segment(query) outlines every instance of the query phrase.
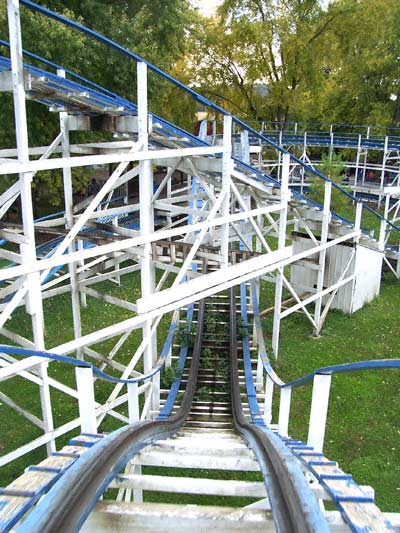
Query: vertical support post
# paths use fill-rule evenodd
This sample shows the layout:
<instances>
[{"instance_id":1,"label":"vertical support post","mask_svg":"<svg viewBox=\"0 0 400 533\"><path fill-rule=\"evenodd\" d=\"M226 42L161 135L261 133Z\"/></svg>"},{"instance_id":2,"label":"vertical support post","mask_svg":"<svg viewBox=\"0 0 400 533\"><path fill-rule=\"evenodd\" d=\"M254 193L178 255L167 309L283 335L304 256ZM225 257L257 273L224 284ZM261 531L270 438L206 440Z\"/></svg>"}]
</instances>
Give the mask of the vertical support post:
<instances>
[{"instance_id":1,"label":"vertical support post","mask_svg":"<svg viewBox=\"0 0 400 533\"><path fill-rule=\"evenodd\" d=\"M241 160L247 164L250 164L250 150L249 139L249 135L247 130L241 132L240 138L241 142Z\"/></svg>"},{"instance_id":2,"label":"vertical support post","mask_svg":"<svg viewBox=\"0 0 400 533\"><path fill-rule=\"evenodd\" d=\"M70 276L71 286L71 297L74 335L75 339L81 337L82 333L81 322L80 304L79 299L79 289L76 263L69 263L68 268ZM72 228L74 224L73 208L72 172L70 167L66 167L62 169L63 175L64 197L66 222L65 226L68 230ZM62 156L66 158L70 156L70 147L68 115L66 112L60 112L60 129L62 137L61 141L62 151ZM72 241L68 249L69 254L75 252L75 241ZM81 347L76 352L77 358L83 359L83 352ZM65 79L65 70L59 69L56 74Z\"/></svg>"},{"instance_id":3,"label":"vertical support post","mask_svg":"<svg viewBox=\"0 0 400 533\"><path fill-rule=\"evenodd\" d=\"M278 151L278 170L277 177L278 181L281 181L282 167L282 153L279 149ZM283 147L283 132L281 128L279 131L279 146Z\"/></svg>"},{"instance_id":4,"label":"vertical support post","mask_svg":"<svg viewBox=\"0 0 400 533\"><path fill-rule=\"evenodd\" d=\"M86 308L87 306L87 300L86 293L82 292L80 293L81 301L81 305ZM78 251L81 252L83 251L83 241L80 239L78 239ZM79 263L80 267L84 267L84 260L82 259Z\"/></svg>"},{"instance_id":5,"label":"vertical support post","mask_svg":"<svg viewBox=\"0 0 400 533\"><path fill-rule=\"evenodd\" d=\"M324 443L325 432L330 390L331 380L331 375L321 374L317 374L314 378L311 409L307 444L312 447L318 452L322 452Z\"/></svg>"},{"instance_id":6,"label":"vertical support post","mask_svg":"<svg viewBox=\"0 0 400 533\"><path fill-rule=\"evenodd\" d=\"M224 117L223 149L222 176L222 190L225 194L221 207L221 216L228 216L230 209L230 183L232 168L232 138L231 134L232 128L232 117L228 115ZM228 266L229 258L229 222L221 227L221 253L224 266Z\"/></svg>"},{"instance_id":7,"label":"vertical support post","mask_svg":"<svg viewBox=\"0 0 400 533\"><path fill-rule=\"evenodd\" d=\"M128 397L128 410L129 422L132 424L140 420L139 406L138 383L130 383L127 385ZM126 470L126 473L132 473L136 475L142 475L142 469L141 465L136 464L128 463ZM143 503L143 489L133 489L133 501L136 503ZM126 490L125 495L125 501L129 501L131 494L131 490Z\"/></svg>"},{"instance_id":8,"label":"vertical support post","mask_svg":"<svg viewBox=\"0 0 400 533\"><path fill-rule=\"evenodd\" d=\"M274 384L271 378L267 375L266 381L264 401L264 420L267 426L270 426L272 421L272 406L273 400Z\"/></svg>"},{"instance_id":9,"label":"vertical support post","mask_svg":"<svg viewBox=\"0 0 400 533\"><path fill-rule=\"evenodd\" d=\"M357 153L356 158L356 163L355 172L354 185L353 196L356 197L356 190L358 182L359 167L360 163L361 149L361 134L359 134L358 141Z\"/></svg>"},{"instance_id":10,"label":"vertical support post","mask_svg":"<svg viewBox=\"0 0 400 533\"><path fill-rule=\"evenodd\" d=\"M151 160L144 160L139 163L139 185L140 207L140 234L145 237L151 234L154 230L154 210L151 202L153 193L153 173ZM140 62L137 65L137 87L138 115L138 141L141 145L142 150L148 150L148 111L147 88L147 64ZM148 242L143 245L143 255L140 260L141 272L141 296L144 298L150 296L154 291L154 268L152 264L151 247L151 243ZM143 327L143 338L149 341L144 351L144 374L148 373L151 369L156 360L157 344L156 332L152 333L152 321L148 320ZM156 411L159 409L159 372L153 377L153 388L152 409Z\"/></svg>"},{"instance_id":11,"label":"vertical support post","mask_svg":"<svg viewBox=\"0 0 400 533\"><path fill-rule=\"evenodd\" d=\"M379 250L383 251L385 248L386 232L387 224L386 219L382 219L380 223L379 240Z\"/></svg>"},{"instance_id":12,"label":"vertical support post","mask_svg":"<svg viewBox=\"0 0 400 533\"><path fill-rule=\"evenodd\" d=\"M384 182L386 168L386 164L388 156L388 136L385 136L384 150L383 154L383 158L381 171L380 182L380 187L382 191L385 185ZM379 195L379 198L381 198L381 195Z\"/></svg>"},{"instance_id":13,"label":"vertical support post","mask_svg":"<svg viewBox=\"0 0 400 533\"><path fill-rule=\"evenodd\" d=\"M324 201L322 220L320 245L324 245L327 243L329 226L331 215L330 207L332 184L331 182L325 182ZM323 290L326 256L326 248L321 250L319 257L319 269L317 275L317 294ZM321 321L322 297L321 297L316 300L314 318L317 328L313 333L317 336L319 335L322 325Z\"/></svg>"},{"instance_id":14,"label":"vertical support post","mask_svg":"<svg viewBox=\"0 0 400 533\"><path fill-rule=\"evenodd\" d=\"M385 248L386 240L387 220L389 215L390 201L390 193L386 194L385 202L384 217L381 221L380 225L379 240L379 250L383 251Z\"/></svg>"},{"instance_id":15,"label":"vertical support post","mask_svg":"<svg viewBox=\"0 0 400 533\"><path fill-rule=\"evenodd\" d=\"M255 320L253 320L253 337L252 335L254 345L257 347L258 351L257 363L256 378L256 385L257 391L261 391L263 387L263 378L264 370L263 363L261 357L261 352L260 347L258 341L257 329L257 325ZM255 278L251 286L251 294L254 289L254 296L257 302L257 306L259 307L260 293L260 278ZM253 295L250 300L253 301Z\"/></svg>"},{"instance_id":16,"label":"vertical support post","mask_svg":"<svg viewBox=\"0 0 400 533\"><path fill-rule=\"evenodd\" d=\"M355 230L359 230L361 228L362 214L363 205L362 202L357 202L356 205L356 211L354 227Z\"/></svg>"},{"instance_id":17,"label":"vertical support post","mask_svg":"<svg viewBox=\"0 0 400 533\"><path fill-rule=\"evenodd\" d=\"M93 373L92 368L84 367L76 367L75 371L78 396L79 413L81 422L81 432L94 434L97 433L97 426L95 402Z\"/></svg>"},{"instance_id":18,"label":"vertical support post","mask_svg":"<svg viewBox=\"0 0 400 533\"><path fill-rule=\"evenodd\" d=\"M19 0L8 0L7 4L9 31L10 50L12 70L13 98L16 135L16 141L18 152L18 161L24 163L29 161L29 151L26 110L23 64ZM34 265L37 261L36 252L33 206L32 202L31 183L33 178L32 173L20 173L19 182L23 228L26 244L21 245L22 264ZM36 272L26 276L28 287L26 306L27 311L31 316L32 327L35 349L43 350L45 346L44 337L44 327L42 297L41 290L40 273ZM39 368L42 380L40 390L42 414L44 423L44 429L46 433L52 431L54 427L51 406L50 392L47 373L47 363L42 363ZM48 454L55 451L55 443L53 439L47 445Z\"/></svg>"},{"instance_id":19,"label":"vertical support post","mask_svg":"<svg viewBox=\"0 0 400 533\"><path fill-rule=\"evenodd\" d=\"M166 186L167 190L167 196L168 202L171 198L172 194L172 175L168 178ZM172 223L172 215L170 211L169 211L167 215L167 224L169 227ZM171 169L169 166L167 169L167 173L169 174Z\"/></svg>"},{"instance_id":20,"label":"vertical support post","mask_svg":"<svg viewBox=\"0 0 400 533\"><path fill-rule=\"evenodd\" d=\"M120 285L121 281L121 276L119 275L120 265L118 262L115 266L115 272L116 274L114 278L111 278L111 280L115 282L118 285ZM119 224L118 223L118 218L117 216L113 218L112 225L116 228L118 228Z\"/></svg>"},{"instance_id":21,"label":"vertical support post","mask_svg":"<svg viewBox=\"0 0 400 533\"><path fill-rule=\"evenodd\" d=\"M139 406L138 387L138 383L127 383L128 401L128 411L129 423L134 423L140 420Z\"/></svg>"},{"instance_id":22,"label":"vertical support post","mask_svg":"<svg viewBox=\"0 0 400 533\"><path fill-rule=\"evenodd\" d=\"M365 183L365 179L367 163L368 154L368 150L366 147L364 153L363 173L362 183L364 184ZM370 127L368 127L367 130L367 134L366 136L367 140L369 139L370 135Z\"/></svg>"},{"instance_id":23,"label":"vertical support post","mask_svg":"<svg viewBox=\"0 0 400 533\"><path fill-rule=\"evenodd\" d=\"M279 434L283 437L287 437L288 435L289 419L290 415L291 393L291 387L286 387L281 389L280 396L280 401L278 423L278 430Z\"/></svg>"},{"instance_id":24,"label":"vertical support post","mask_svg":"<svg viewBox=\"0 0 400 533\"><path fill-rule=\"evenodd\" d=\"M288 185L289 178L290 156L289 154L283 154L283 161L281 183L281 201L282 207L280 211L278 245L278 249L281 249L285 247L286 239L286 229L287 219L288 201L290 197L290 193ZM279 267L276 274L275 297L273 331L272 344L273 352L276 358L278 357L281 307L282 300L283 278L283 267Z\"/></svg>"}]
</instances>

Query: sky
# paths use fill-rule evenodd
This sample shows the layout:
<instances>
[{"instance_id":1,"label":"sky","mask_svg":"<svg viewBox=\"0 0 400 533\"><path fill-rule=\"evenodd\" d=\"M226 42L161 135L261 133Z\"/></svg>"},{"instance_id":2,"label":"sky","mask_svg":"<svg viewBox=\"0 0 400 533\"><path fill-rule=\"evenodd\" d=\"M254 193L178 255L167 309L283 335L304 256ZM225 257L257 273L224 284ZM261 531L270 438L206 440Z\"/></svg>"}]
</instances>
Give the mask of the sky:
<instances>
[{"instance_id":1,"label":"sky","mask_svg":"<svg viewBox=\"0 0 400 533\"><path fill-rule=\"evenodd\" d=\"M218 5L222 3L222 0L191 0L191 2L194 6L198 7L200 11L203 15L208 16L212 15Z\"/></svg>"}]
</instances>

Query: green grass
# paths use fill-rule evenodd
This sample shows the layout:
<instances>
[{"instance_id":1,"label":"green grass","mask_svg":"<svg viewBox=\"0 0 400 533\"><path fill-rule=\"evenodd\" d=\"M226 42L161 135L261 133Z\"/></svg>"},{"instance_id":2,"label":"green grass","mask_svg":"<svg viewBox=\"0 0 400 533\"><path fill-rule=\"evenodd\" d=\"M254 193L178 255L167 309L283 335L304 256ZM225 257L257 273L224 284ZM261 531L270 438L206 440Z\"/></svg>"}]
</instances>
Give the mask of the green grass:
<instances>
[{"instance_id":1,"label":"green grass","mask_svg":"<svg viewBox=\"0 0 400 533\"><path fill-rule=\"evenodd\" d=\"M352 474L358 483L375 487L377 504L385 511L400 512L400 428L398 410L400 399L400 376L398 370L358 372L333 376L324 451L328 457L338 462L342 469ZM279 357L274 366L281 378L287 381L300 377L318 367L363 360L393 358L400 357L399 337L400 283L388 274L382 283L380 296L362 309L350 316L336 311L331 311L319 339L311 336L311 326L304 315L294 314L284 319L281 324L281 340ZM306 441L312 384L308 384L293 391L290 431L290 435ZM271 305L272 287L267 286L262 295L264 307ZM268 339L272 330L272 316L263 319L264 330ZM275 408L279 402L275 395Z\"/></svg>"},{"instance_id":2,"label":"green grass","mask_svg":"<svg viewBox=\"0 0 400 533\"><path fill-rule=\"evenodd\" d=\"M44 301L44 308L47 349L72 340L73 336L71 301L68 293ZM0 403L0 453L3 455L40 436L42 431L6 405ZM88 296L86 309L81 307L82 333L86 334L133 316L132 312ZM28 381L17 377L1 383L1 390L19 405L41 418L39 387ZM78 417L77 401L69 396L51 388L52 407L55 428ZM108 282L97 284L96 289L134 302L140 295L140 273L135 273L121 278L121 286ZM5 486L22 472L26 466L40 462L46 455L46 448L42 447L0 469L0 486ZM31 320L23 308L19 308L7 324L8 329L31 339ZM52 363L49 367L49 375L67 385L75 388L75 371L70 366L59 363ZM141 330L135 330L130 335L115 359L125 365L130 359L141 341ZM95 397L101 404L106 401L114 386L110 383L98 380L95 385ZM161 320L158 332L158 348L160 349L166 337L171 317L170 313ZM106 355L117 341L119 337L91 346L95 350ZM100 427L100 431L112 431L122 424L114 418L107 416ZM57 439L58 448L67 443L69 439L77 434L77 429ZM116 409L120 413L127 414L127 407L123 406ZM6 338L0 336L0 343L13 344ZM109 374L118 375L111 367L105 368ZM98 361L87 358L92 363L99 367ZM135 369L142 371L139 364ZM161 276L157 271L157 280Z\"/></svg>"}]
</instances>

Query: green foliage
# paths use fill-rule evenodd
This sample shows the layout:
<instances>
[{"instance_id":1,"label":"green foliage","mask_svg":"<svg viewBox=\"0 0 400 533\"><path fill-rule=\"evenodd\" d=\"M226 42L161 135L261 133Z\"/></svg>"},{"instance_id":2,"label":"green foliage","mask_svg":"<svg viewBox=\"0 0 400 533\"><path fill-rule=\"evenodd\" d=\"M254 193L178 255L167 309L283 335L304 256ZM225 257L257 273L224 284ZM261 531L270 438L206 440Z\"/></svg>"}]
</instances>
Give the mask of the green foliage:
<instances>
[{"instance_id":1,"label":"green foliage","mask_svg":"<svg viewBox=\"0 0 400 533\"><path fill-rule=\"evenodd\" d=\"M283 0L224 0L215 19L203 21L204 32L192 34L191 54L187 66L187 76L208 96L220 103L230 111L247 119L274 120L284 123L289 120L332 122L392 126L400 124L400 61L400 29L398 23L400 15L400 3L396 0L332 0L326 5L318 0L297 0L290 2Z\"/></svg>"},{"instance_id":2,"label":"green foliage","mask_svg":"<svg viewBox=\"0 0 400 533\"><path fill-rule=\"evenodd\" d=\"M248 330L248 325L245 324L243 320L241 315L240 314L237 318L236 326L237 334L237 338L239 341L241 340L243 336L247 336L249 331Z\"/></svg>"},{"instance_id":3,"label":"green foliage","mask_svg":"<svg viewBox=\"0 0 400 533\"><path fill-rule=\"evenodd\" d=\"M175 343L182 347L184 346L193 347L194 344L195 334L192 324L180 323L176 329L174 339Z\"/></svg>"},{"instance_id":4,"label":"green foliage","mask_svg":"<svg viewBox=\"0 0 400 533\"><path fill-rule=\"evenodd\" d=\"M182 373L179 367L179 361L175 360L170 366L164 366L160 379L161 387L165 389L170 389L175 380L179 378Z\"/></svg>"},{"instance_id":5,"label":"green foliage","mask_svg":"<svg viewBox=\"0 0 400 533\"><path fill-rule=\"evenodd\" d=\"M318 169L323 175L327 177L333 182L342 186L343 175L342 174L345 168L345 164L342 159L341 155L333 153L331 156L323 155L322 158L322 162ZM349 199L340 191L333 187L332 186L330 207L332 211L343 215L343 213L349 203ZM312 176L313 178L311 197L322 205L324 202L325 184L324 180L316 176Z\"/></svg>"}]
</instances>

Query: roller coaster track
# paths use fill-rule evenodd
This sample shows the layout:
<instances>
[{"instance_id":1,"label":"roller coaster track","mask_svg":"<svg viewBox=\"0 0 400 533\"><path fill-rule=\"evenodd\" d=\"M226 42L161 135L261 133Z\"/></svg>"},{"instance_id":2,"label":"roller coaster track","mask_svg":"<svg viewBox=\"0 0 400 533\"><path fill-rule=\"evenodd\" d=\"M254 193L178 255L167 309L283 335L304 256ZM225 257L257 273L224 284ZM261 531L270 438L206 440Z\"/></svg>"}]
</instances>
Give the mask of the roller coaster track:
<instances>
[{"instance_id":1,"label":"roller coaster track","mask_svg":"<svg viewBox=\"0 0 400 533\"><path fill-rule=\"evenodd\" d=\"M196 422L198 416L193 401L204 383L204 371L209 377L211 370L201 362L206 356L206 345L210 342L219 348L218 358L229 362L229 376L231 407L224 419L225 435L237 433L253 452L263 478L276 532L322 532L330 530L309 483L300 468L300 464L315 475L341 511L352 531L360 531L369 524L379 528L370 531L395 531L382 516L370 497L366 495L350 477L338 469L337 465L298 440L283 437L266 426L258 407L249 351L248 331L249 327L245 287L242 283L240 299L236 299L236 288L231 289L229 312L222 312L221 296L199 302L197 316L197 327L189 372L186 381L185 392L180 408L167 401L156 421L142 422L124 427L106 436L84 435L71 441L71 446L91 446L86 452L60 474L52 474L55 484L27 517L18 530L22 533L65 531L79 531L103 493L114 479L125 479L120 473L126 464L145 449L150 450L161 442L176 442L170 438L183 430L195 432L196 447L202 439L210 439L209 446L212 450L214 440L212 435L217 435L214 422ZM13 498L30 497L12 487L1 490L0 499L0 520L4 531L8 531L38 499L30 499L30 504L6 521L8 503ZM211 333L207 325L207 304L219 313L225 333ZM215 403L221 405L221 398L210 393L210 421ZM243 373L239 370L238 346L243 354L242 361L246 394L243 396ZM399 360L383 362L378 367L399 367ZM176 405L178 387L172 387L169 394ZM56 472L54 468L40 466L31 468L38 471ZM217 390L222 378L215 373L213 385ZM69 457L74 455L66 449L58 455ZM242 317L238 328L237 315ZM185 381L181 374L177 382ZM199 464L205 459L198 455ZM344 493L341 483L349 492ZM200 505L198 517L202 514ZM224 316L230 319L224 322Z\"/></svg>"},{"instance_id":2,"label":"roller coaster track","mask_svg":"<svg viewBox=\"0 0 400 533\"><path fill-rule=\"evenodd\" d=\"M196 334L190 371L182 404L175 414L164 420L140 423L123 428L103 438L69 469L22 525L20 531L45 532L61 531L66 532L79 530L100 496L128 461L142 449L157 440L167 438L178 431L188 419L198 380L202 345L205 301L199 303ZM272 432L263 430L246 421L241 406L241 396L237 360L237 340L235 291L232 290L229 318L230 328L230 346L232 410L233 426L255 453L262 473L271 505L276 531L289 532L320 532L329 531L315 498L294 458Z\"/></svg>"},{"instance_id":3,"label":"roller coaster track","mask_svg":"<svg viewBox=\"0 0 400 533\"><path fill-rule=\"evenodd\" d=\"M394 531L391 526L368 495L319 450L287 436L287 432L278 433L267 426L265 414L259 408L250 355L247 288L242 282L239 302L233 289L228 300L226 295L216 294L208 300L197 303L197 328L190 369L186 369L187 351L183 345L179 359L179 375L167 391L168 397L152 414L157 420L131 424L109 434L81 434L60 451L52 454L40 464L32 467L8 487L0 491L0 524L5 532L18 524L21 532L78 531L108 500L98 501L107 488L136 487L128 483L138 482L147 487L161 480L133 479L128 470L133 459L145 460L158 447L153 458L165 447L179 450L198 450L191 457L191 468L199 468L194 462L202 463L202 454L196 446L208 434L209 457L217 470L219 464L233 465L223 457L230 446L216 445L219 428L231 444L239 435L246 444L246 465L261 471L264 487L253 486L256 496L266 493L269 509L261 509L261 526L283 532L328 532L327 520L300 466L310 474L319 491L333 500L341 514L341 526L347 524L352 531L365 531L372 523L372 531ZM73 81L25 63L24 72L30 95L37 101L57 111L69 110L86 118L97 113L105 123L110 119L116 132L118 119L137 118L138 106L70 72ZM220 168L222 151L157 116L150 114L152 126L149 136L149 145L153 151L160 148L175 149L179 157L183 150L204 155L205 173L212 183ZM27 0L20 0L25 6L82 32L125 55L130 60L146 64L148 68L187 93L197 101L227 117L227 112L135 54L99 34ZM137 378L120 379L107 375L86 362L47 352L0 346L4 353L50 361L54 360L89 370L97 377L127 386L150 380L160 372L167 358L167 350L163 349L159 359L148 373ZM260 195L261 200L275 202L280 199L280 183L240 159L231 158L232 175ZM229 380L224 381L216 369L205 365L206 306L211 300L218 301L224 333L207 341L216 358L230 365ZM154 259L176 255L190 264L190 243L161 240L147 243ZM330 181L284 148L235 117L231 117L234 123L256 139L274 148L324 181ZM88 224L88 213L82 233L74 235L83 238L88 231L87 241L114 237L109 220L98 220L95 233ZM317 225L322 206L298 192L293 192L293 208L314 214ZM262 343L258 339L259 357L268 378L281 389L296 385L283 383L272 371ZM385 361L347 369L329 367L316 370L317 375L357 369L400 367L400 362ZM5 87L9 90L11 62L8 58L0 58L0 74ZM196 249L198 258L216 255L219 249L200 244ZM333 213L332 217L349 235L356 225ZM258 253L237 251L232 248L226 255L233 262ZM0 172L28 172L13 161L6 161ZM365 209L396 231L400 229L366 205ZM212 388L206 401L197 400L205 383ZM260 330L257 302L252 302L255 330ZM28 57L51 68L60 67L26 52ZM51 254L59 239L43 246L42 251ZM250 529L244 518L236 519L239 528ZM355 199L334 182L330 184L350 199ZM56 168L57 160L50 159L45 162L49 169ZM239 313L243 331L238 337L237 317ZM168 338L173 337L176 325L173 318ZM184 388L185 393L180 407L177 393ZM55 265L64 265L63 258L56 258ZM193 304L186 310L192 320ZM363 238L372 246L372 239L365 234ZM229 390L219 390L222 381ZM236 441L236 452L244 443ZM41 475L39 486L34 474ZM40 167L41 161L28 161ZM75 419L73 429L80 425ZM244 492L248 487L238 484ZM242 216L235 211L233 217ZM243 240L239 234L235 240ZM32 510L26 519L24 514Z\"/></svg>"}]
</instances>

